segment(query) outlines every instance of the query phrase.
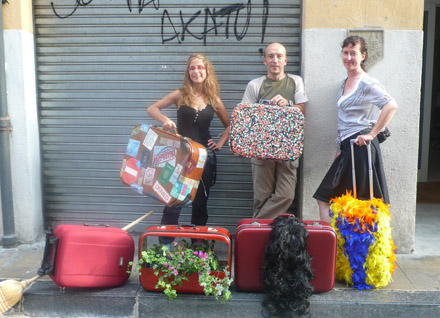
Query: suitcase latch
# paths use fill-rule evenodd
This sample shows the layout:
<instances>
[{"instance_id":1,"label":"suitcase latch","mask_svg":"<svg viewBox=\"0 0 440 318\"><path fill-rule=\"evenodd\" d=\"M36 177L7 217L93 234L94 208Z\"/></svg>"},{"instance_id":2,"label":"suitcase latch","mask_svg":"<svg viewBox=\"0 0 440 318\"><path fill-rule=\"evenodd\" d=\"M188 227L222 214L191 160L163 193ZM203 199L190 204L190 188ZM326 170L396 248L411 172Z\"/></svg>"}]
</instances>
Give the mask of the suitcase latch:
<instances>
[{"instance_id":1,"label":"suitcase latch","mask_svg":"<svg viewBox=\"0 0 440 318\"><path fill-rule=\"evenodd\" d=\"M119 263L119 267L122 267L124 262L124 258L122 257L120 257Z\"/></svg>"}]
</instances>

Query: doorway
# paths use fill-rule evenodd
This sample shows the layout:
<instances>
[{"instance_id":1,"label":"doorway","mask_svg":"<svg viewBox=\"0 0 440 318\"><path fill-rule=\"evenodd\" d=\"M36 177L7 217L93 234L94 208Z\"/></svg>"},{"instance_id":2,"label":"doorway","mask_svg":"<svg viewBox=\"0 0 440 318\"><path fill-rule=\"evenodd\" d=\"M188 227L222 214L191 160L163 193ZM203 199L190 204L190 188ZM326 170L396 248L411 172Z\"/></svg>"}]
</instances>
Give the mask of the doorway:
<instances>
[{"instance_id":1,"label":"doorway","mask_svg":"<svg viewBox=\"0 0 440 318\"><path fill-rule=\"evenodd\" d=\"M440 181L440 82L439 78L440 70L440 7L436 7L436 11L434 51L433 75L431 112L430 133L429 155L428 168L428 182Z\"/></svg>"},{"instance_id":2,"label":"doorway","mask_svg":"<svg viewBox=\"0 0 440 318\"><path fill-rule=\"evenodd\" d=\"M440 82L439 78L440 70L440 6L433 9L425 11L424 28L424 55L423 72L422 91L424 92L421 102L420 148L419 159L419 180L418 187L417 202L426 203L440 203L440 97Z\"/></svg>"}]
</instances>

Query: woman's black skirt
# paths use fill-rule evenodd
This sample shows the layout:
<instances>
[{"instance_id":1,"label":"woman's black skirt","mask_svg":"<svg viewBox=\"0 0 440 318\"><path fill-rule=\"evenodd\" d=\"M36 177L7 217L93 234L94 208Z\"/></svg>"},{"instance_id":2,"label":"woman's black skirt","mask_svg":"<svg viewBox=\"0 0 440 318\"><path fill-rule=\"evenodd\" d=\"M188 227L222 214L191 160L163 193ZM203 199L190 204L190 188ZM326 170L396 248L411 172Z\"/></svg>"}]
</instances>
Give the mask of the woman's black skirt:
<instances>
[{"instance_id":1,"label":"woman's black skirt","mask_svg":"<svg viewBox=\"0 0 440 318\"><path fill-rule=\"evenodd\" d=\"M350 143L350 139L354 139L363 132L359 132L344 140L341 144L341 154L335 160L315 193L313 197L321 201L328 202L333 198L341 196L348 190L353 194L352 167ZM379 143L376 137L371 144L372 165L373 175L373 196L376 198L382 198L385 203L390 203ZM354 145L357 193L358 199L365 200L370 199L367 147Z\"/></svg>"}]
</instances>

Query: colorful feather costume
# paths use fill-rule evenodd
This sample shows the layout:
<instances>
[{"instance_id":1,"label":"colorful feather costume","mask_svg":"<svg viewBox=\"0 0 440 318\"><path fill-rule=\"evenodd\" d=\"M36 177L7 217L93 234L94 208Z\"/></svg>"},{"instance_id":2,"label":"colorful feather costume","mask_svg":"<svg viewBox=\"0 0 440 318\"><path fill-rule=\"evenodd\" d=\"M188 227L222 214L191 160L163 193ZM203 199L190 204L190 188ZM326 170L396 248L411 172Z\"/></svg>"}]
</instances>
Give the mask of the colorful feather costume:
<instances>
[{"instance_id":1,"label":"colorful feather costume","mask_svg":"<svg viewBox=\"0 0 440 318\"><path fill-rule=\"evenodd\" d=\"M355 288L362 290L384 287L392 281L392 275L396 267L395 262L395 247L391 235L391 228L390 224L391 216L388 210L388 206L380 199L373 198L372 200L360 200L353 197L349 191L346 195L332 199L329 214L332 218L331 223L336 232L338 240L336 267L336 279L347 281L347 285L351 285Z\"/></svg>"}]
</instances>

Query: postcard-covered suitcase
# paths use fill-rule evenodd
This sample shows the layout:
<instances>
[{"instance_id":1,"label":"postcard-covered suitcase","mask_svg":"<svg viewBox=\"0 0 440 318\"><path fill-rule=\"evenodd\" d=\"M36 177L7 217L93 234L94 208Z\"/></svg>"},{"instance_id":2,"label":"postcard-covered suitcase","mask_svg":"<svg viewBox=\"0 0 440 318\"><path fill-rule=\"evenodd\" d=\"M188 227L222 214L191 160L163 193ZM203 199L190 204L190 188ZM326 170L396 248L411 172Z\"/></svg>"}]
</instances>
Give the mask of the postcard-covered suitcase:
<instances>
[{"instance_id":1,"label":"postcard-covered suitcase","mask_svg":"<svg viewBox=\"0 0 440 318\"><path fill-rule=\"evenodd\" d=\"M241 290L250 291L263 291L263 286L260 281L264 252L272 229L271 224L274 220L266 219L245 219L240 221L237 225L235 237L235 273L234 278L236 286ZM333 288L335 280L336 252L336 235L329 223L318 221L303 221L309 234L307 244L307 251L312 258L312 263L311 265L314 278L311 283L314 287L314 292L317 293L329 291Z\"/></svg>"},{"instance_id":2,"label":"postcard-covered suitcase","mask_svg":"<svg viewBox=\"0 0 440 318\"><path fill-rule=\"evenodd\" d=\"M112 227L95 227L84 225L60 225L46 234L46 244L42 266L37 274L42 275L48 274L57 285L63 288L94 288L115 287L124 284L129 278L127 271L131 268L129 263L133 261L135 246L134 241L130 234L124 230Z\"/></svg>"},{"instance_id":3,"label":"postcard-covered suitcase","mask_svg":"<svg viewBox=\"0 0 440 318\"><path fill-rule=\"evenodd\" d=\"M140 259L143 251L158 245L161 246L157 239L161 236L174 237L176 244L182 240L200 239L201 240L215 240L214 252L218 259L220 268L224 268L227 266L229 273L231 264L231 237L229 233L225 228L217 227L199 226L163 225L149 227L140 237L139 244L139 255ZM140 282L144 289L151 291L163 291L163 288L155 288L159 277L154 275L154 269L148 264L143 264L141 268L139 277ZM181 285L173 286L178 293L204 293L203 288L199 284L197 272L190 276L188 281L183 280ZM223 271L215 271L210 274L222 279L226 276Z\"/></svg>"},{"instance_id":4,"label":"postcard-covered suitcase","mask_svg":"<svg viewBox=\"0 0 440 318\"><path fill-rule=\"evenodd\" d=\"M189 205L194 199L207 158L207 151L204 146L188 138L145 124L135 126L131 134L121 168L120 175L122 182L138 192L156 198L167 206L184 205Z\"/></svg>"},{"instance_id":5,"label":"postcard-covered suitcase","mask_svg":"<svg viewBox=\"0 0 440 318\"><path fill-rule=\"evenodd\" d=\"M234 109L231 118L230 146L232 152L240 156L261 159L284 160L296 160L301 156L303 151L304 129L304 117L301 111L295 107L285 107L272 105L256 104L238 104Z\"/></svg>"}]
</instances>

